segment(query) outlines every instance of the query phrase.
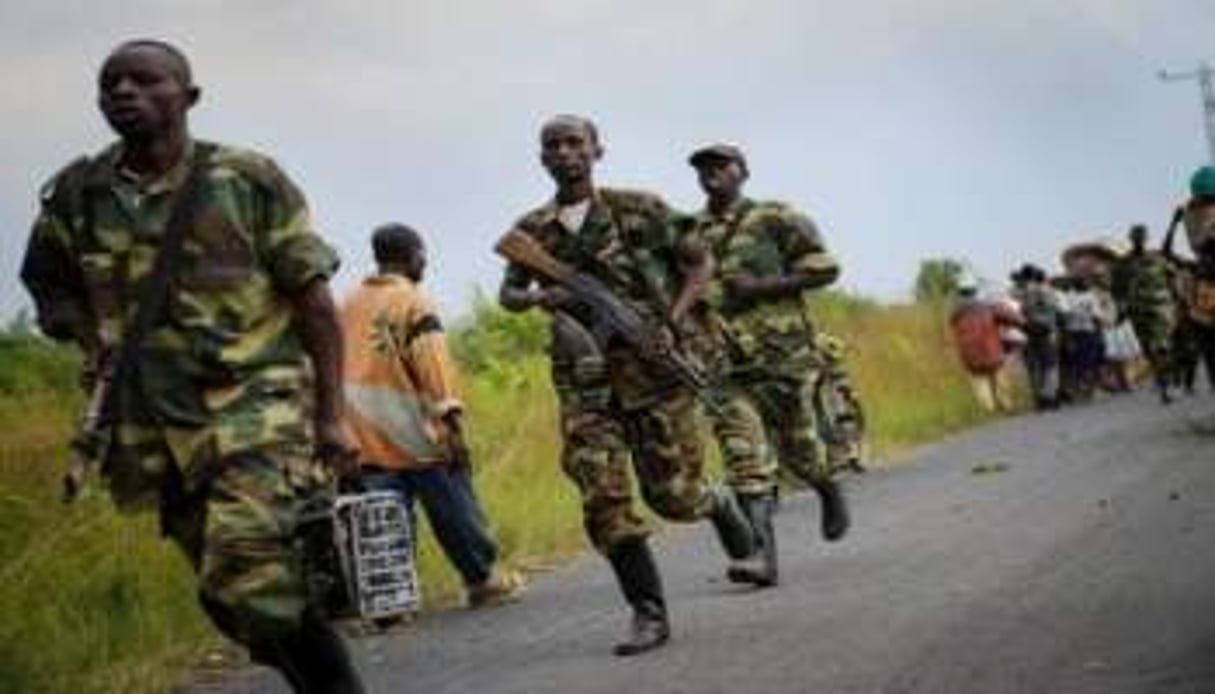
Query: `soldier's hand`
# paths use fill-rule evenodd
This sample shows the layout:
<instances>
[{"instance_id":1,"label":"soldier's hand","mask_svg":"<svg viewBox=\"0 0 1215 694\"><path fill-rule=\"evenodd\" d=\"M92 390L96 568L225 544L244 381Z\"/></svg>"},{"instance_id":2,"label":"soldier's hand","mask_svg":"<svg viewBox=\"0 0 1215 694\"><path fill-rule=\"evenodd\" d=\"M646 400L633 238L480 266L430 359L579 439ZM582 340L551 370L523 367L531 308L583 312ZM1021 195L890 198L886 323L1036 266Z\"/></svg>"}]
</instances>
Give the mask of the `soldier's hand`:
<instances>
[{"instance_id":1,"label":"soldier's hand","mask_svg":"<svg viewBox=\"0 0 1215 694\"><path fill-rule=\"evenodd\" d=\"M345 431L338 421L317 421L315 428L315 456L320 462L328 467L340 478L356 477L358 473L358 450L350 441Z\"/></svg>"},{"instance_id":2,"label":"soldier's hand","mask_svg":"<svg viewBox=\"0 0 1215 694\"><path fill-rule=\"evenodd\" d=\"M464 435L459 410L451 410L442 417L446 427L446 445L448 460L453 469L471 466L471 456Z\"/></svg>"},{"instance_id":3,"label":"soldier's hand","mask_svg":"<svg viewBox=\"0 0 1215 694\"><path fill-rule=\"evenodd\" d=\"M643 337L639 345L640 356L644 359L649 360L657 359L668 353L673 349L675 342L674 338L669 329L662 327L651 331Z\"/></svg>"}]
</instances>

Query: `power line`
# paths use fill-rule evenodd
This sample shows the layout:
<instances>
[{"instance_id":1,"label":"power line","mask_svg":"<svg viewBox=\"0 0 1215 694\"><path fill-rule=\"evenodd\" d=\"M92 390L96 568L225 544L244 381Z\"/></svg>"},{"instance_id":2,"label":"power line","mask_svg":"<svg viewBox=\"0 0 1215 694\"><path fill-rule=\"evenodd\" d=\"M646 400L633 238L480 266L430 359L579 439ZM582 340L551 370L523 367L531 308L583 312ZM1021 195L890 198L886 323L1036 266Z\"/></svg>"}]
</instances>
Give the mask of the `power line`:
<instances>
[{"instance_id":1,"label":"power line","mask_svg":"<svg viewBox=\"0 0 1215 694\"><path fill-rule=\"evenodd\" d=\"M1194 80L1198 82L1200 89L1204 114L1205 133L1207 141L1209 161L1215 165L1215 68L1204 61L1200 63L1196 69L1183 72L1170 72L1162 69L1158 74L1160 79L1167 82L1188 81Z\"/></svg>"}]
</instances>

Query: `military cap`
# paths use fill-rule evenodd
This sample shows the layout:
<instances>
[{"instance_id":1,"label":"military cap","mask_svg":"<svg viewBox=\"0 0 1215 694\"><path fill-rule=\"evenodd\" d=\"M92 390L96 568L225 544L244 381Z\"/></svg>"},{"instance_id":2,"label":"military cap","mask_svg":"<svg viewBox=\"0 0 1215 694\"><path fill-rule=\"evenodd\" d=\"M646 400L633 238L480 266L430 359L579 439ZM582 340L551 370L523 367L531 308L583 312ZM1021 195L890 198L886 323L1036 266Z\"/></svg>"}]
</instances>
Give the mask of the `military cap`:
<instances>
[{"instance_id":1,"label":"military cap","mask_svg":"<svg viewBox=\"0 0 1215 694\"><path fill-rule=\"evenodd\" d=\"M688 163L696 168L708 160L715 159L738 162L744 171L748 169L745 156L741 149L732 145L721 143L716 143L696 149L688 158Z\"/></svg>"}]
</instances>

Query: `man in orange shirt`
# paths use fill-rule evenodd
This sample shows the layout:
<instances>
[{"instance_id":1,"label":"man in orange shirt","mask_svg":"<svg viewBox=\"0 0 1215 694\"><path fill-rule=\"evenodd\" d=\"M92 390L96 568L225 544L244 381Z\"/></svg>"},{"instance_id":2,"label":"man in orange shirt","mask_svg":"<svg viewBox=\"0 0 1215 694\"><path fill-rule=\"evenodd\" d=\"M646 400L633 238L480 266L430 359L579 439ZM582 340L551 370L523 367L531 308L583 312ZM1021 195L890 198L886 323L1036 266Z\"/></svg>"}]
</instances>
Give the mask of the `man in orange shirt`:
<instances>
[{"instance_id":1,"label":"man in orange shirt","mask_svg":"<svg viewBox=\"0 0 1215 694\"><path fill-rule=\"evenodd\" d=\"M465 583L469 606L477 607L516 599L523 586L518 573L495 570L499 550L488 530L486 518L473 489L467 449L464 441L455 370L448 353L435 305L419 286L426 266L425 243L416 231L399 223L378 227L371 238L378 273L365 279L342 306L347 429L361 453L363 485L372 490L392 490L401 493L412 512L414 498L420 500L442 549Z\"/></svg>"}]
</instances>

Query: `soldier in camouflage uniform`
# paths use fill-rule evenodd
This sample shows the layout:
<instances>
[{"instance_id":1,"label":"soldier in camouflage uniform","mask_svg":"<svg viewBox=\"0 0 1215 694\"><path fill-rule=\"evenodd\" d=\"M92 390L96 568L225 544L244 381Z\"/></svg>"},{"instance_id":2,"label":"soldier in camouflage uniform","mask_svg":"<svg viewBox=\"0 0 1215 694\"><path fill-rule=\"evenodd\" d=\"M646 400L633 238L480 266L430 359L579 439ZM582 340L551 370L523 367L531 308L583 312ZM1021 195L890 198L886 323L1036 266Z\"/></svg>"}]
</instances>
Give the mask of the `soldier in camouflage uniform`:
<instances>
[{"instance_id":1,"label":"soldier in camouflage uniform","mask_svg":"<svg viewBox=\"0 0 1215 694\"><path fill-rule=\"evenodd\" d=\"M826 447L820 437L815 402L816 371L823 366L815 345L815 334L803 302L804 291L833 283L840 269L828 252L813 222L783 203L753 201L741 193L748 171L743 153L736 147L718 144L699 149L689 159L708 198L706 206L686 229L681 246L689 251L709 250L717 268L700 309L706 313L726 354L728 381L757 405L781 466L816 490L822 502L822 535L833 542L844 535L849 525L846 501L829 468ZM732 567L731 578L759 583L776 579L776 549L771 517L775 506L775 486L735 487L754 527L762 550L759 562L742 562Z\"/></svg>"},{"instance_id":2,"label":"soldier in camouflage uniform","mask_svg":"<svg viewBox=\"0 0 1215 694\"><path fill-rule=\"evenodd\" d=\"M634 614L630 636L614 648L616 655L630 655L656 648L669 638L668 618L658 570L647 543L648 527L634 507L629 469L634 469L644 500L660 517L685 522L711 518L728 553L739 558L753 552L750 529L728 492L706 485L702 474L703 448L699 435L693 394L668 375L656 373L631 349L614 341L601 345L592 333L596 318L567 291L513 263L507 267L500 291L501 305L516 312L539 306L553 313L552 377L559 402L563 444L561 467L581 492L585 528L594 546L607 557ZM558 116L540 129L541 160L557 187L554 200L518 219L515 228L535 237L555 258L600 279L621 299L649 318L655 327L654 347L671 337L659 329L672 320L670 297L679 292L671 211L656 195L595 187L591 171L602 152L595 126L583 117Z\"/></svg>"},{"instance_id":3,"label":"soldier in camouflage uniform","mask_svg":"<svg viewBox=\"0 0 1215 694\"><path fill-rule=\"evenodd\" d=\"M158 508L164 532L184 550L198 576L200 603L219 629L248 648L254 659L278 669L298 692L362 692L343 644L311 600L304 571L305 558L296 530L305 509L326 502L329 476L316 461L343 466L352 452L340 427L340 337L327 281L337 268L337 257L312 230L303 196L270 159L251 152L194 140L188 135L186 113L199 97L186 59L174 46L144 39L121 44L107 57L99 76L99 105L121 141L94 156L80 159L57 174L45 188L22 268L22 279L35 300L41 329L51 337L80 343L99 379L114 359L140 302L171 213L195 167L199 167L196 200L162 311L140 344L139 358L128 378L112 384L107 451L100 463L112 496L120 509Z\"/></svg>"},{"instance_id":4,"label":"soldier in camouflage uniform","mask_svg":"<svg viewBox=\"0 0 1215 694\"><path fill-rule=\"evenodd\" d=\"M1129 318L1142 349L1152 368L1155 382L1162 401L1167 404L1171 401L1169 385L1171 379L1170 342L1175 320L1172 271L1168 260L1161 254L1147 249L1147 227L1134 224L1129 233L1132 249L1115 265L1113 290L1121 314Z\"/></svg>"}]
</instances>

